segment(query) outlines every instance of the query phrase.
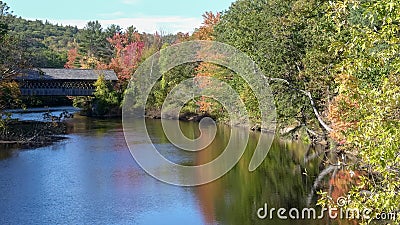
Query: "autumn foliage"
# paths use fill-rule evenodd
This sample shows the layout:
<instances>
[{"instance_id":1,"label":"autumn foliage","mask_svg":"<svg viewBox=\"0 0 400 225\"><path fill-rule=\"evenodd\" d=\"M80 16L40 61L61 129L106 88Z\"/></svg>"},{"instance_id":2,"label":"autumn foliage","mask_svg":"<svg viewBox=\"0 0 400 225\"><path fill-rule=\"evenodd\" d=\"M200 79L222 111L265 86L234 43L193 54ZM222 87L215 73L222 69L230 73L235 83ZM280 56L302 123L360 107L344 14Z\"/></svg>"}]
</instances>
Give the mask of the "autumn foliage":
<instances>
[{"instance_id":1,"label":"autumn foliage","mask_svg":"<svg viewBox=\"0 0 400 225\"><path fill-rule=\"evenodd\" d=\"M344 144L346 143L345 133L349 128L353 128L357 126L357 121L354 117L353 119L350 111L345 110L350 108L357 109L358 105L353 98L352 100L347 96L343 95L339 95L335 97L333 102L329 106L329 112L328 119L332 122L331 126L333 130L330 134L331 138L333 138L337 143Z\"/></svg>"},{"instance_id":2,"label":"autumn foliage","mask_svg":"<svg viewBox=\"0 0 400 225\"><path fill-rule=\"evenodd\" d=\"M198 40L206 40L210 41L214 40L213 31L214 33L214 26L217 25L220 20L220 13L214 14L211 12L206 12L203 16L204 20L201 27L193 34L193 37ZM211 63L205 62L201 62L198 66L195 71L196 71L195 77L211 77L216 74L219 68L217 65ZM207 97L202 96L196 103L199 107L199 112L206 113L211 111L213 104L214 103L206 98ZM208 55L209 53L205 50L197 53L200 58ZM202 78L202 82L199 87L203 87L207 86L207 81ZM214 56L217 57L219 56Z\"/></svg>"},{"instance_id":3,"label":"autumn foliage","mask_svg":"<svg viewBox=\"0 0 400 225\"><path fill-rule=\"evenodd\" d=\"M144 42L140 41L140 37L138 33L131 34L129 33L125 33L121 34L117 33L113 37L108 39L108 42L115 48L114 56L111 60L110 65L109 63L108 68L114 70L118 76L120 82L124 82L128 81L136 69L141 59L144 47Z\"/></svg>"},{"instance_id":4,"label":"autumn foliage","mask_svg":"<svg viewBox=\"0 0 400 225\"><path fill-rule=\"evenodd\" d=\"M67 60L68 60L64 66L66 69L70 69L75 68L75 63L77 59L78 55L78 50L77 48L73 48L69 50L67 54L68 54L67 56Z\"/></svg>"},{"instance_id":5,"label":"autumn foliage","mask_svg":"<svg viewBox=\"0 0 400 225\"><path fill-rule=\"evenodd\" d=\"M216 26L219 22L221 18L221 14L220 13L214 14L211 12L206 12L203 16L203 21L202 25L193 35L195 39L200 40L213 40L215 39L213 35L215 24Z\"/></svg>"},{"instance_id":6,"label":"autumn foliage","mask_svg":"<svg viewBox=\"0 0 400 225\"><path fill-rule=\"evenodd\" d=\"M118 85L122 86L126 85L132 74L133 74L142 58L143 51L145 47L145 43L139 39L141 39L140 35L136 32L132 32L126 31L127 32L116 33L113 37L106 39L114 51L113 56L109 63L102 62L95 57L87 56L79 56L78 48L73 48L68 51L68 60L64 67L67 68L82 68L87 69L91 68L100 69L107 69L114 70L117 75L119 80Z\"/></svg>"}]
</instances>

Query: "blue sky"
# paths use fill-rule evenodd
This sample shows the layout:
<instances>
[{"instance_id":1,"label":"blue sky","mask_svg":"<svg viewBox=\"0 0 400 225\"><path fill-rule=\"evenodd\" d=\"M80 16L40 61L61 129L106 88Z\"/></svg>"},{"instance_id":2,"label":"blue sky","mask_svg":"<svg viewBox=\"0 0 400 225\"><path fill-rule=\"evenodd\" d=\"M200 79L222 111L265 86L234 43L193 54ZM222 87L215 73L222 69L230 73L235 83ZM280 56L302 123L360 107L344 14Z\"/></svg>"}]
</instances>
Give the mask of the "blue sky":
<instances>
[{"instance_id":1,"label":"blue sky","mask_svg":"<svg viewBox=\"0 0 400 225\"><path fill-rule=\"evenodd\" d=\"M192 32L195 27L200 27L202 20L202 14L206 11L210 11L217 12L227 10L234 0L61 0L5 0L15 15L32 20L37 19L44 20L65 25L76 25L81 29L89 20L98 20L105 27L111 24L117 24L125 28L131 25L137 27L140 32L149 32L162 31L167 33L186 32Z\"/></svg>"}]
</instances>

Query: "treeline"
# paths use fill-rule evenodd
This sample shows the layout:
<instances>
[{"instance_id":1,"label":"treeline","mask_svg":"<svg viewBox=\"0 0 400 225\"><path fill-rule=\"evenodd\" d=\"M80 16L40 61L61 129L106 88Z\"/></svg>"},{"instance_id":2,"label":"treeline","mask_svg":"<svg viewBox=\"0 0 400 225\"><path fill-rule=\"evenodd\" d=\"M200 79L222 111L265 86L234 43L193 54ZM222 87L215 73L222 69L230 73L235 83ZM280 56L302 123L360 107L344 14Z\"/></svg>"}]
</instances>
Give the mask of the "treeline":
<instances>
[{"instance_id":1,"label":"treeline","mask_svg":"<svg viewBox=\"0 0 400 225\"><path fill-rule=\"evenodd\" d=\"M11 15L8 15L8 28L10 32L9 34L20 39L25 49L29 53L32 66L37 67L58 68L62 68L66 62L68 49L74 41L74 37L79 31L78 27L54 25L46 21L44 22L39 20L33 21L26 20L22 18Z\"/></svg>"},{"instance_id":2,"label":"treeline","mask_svg":"<svg viewBox=\"0 0 400 225\"><path fill-rule=\"evenodd\" d=\"M68 59L68 51L79 46L79 53L83 55L88 55L106 61L110 61L114 53L113 46L106 40L113 37L116 34L120 34L124 32L120 26L114 25L104 28L96 21L88 22L85 28L79 29L75 26L71 26L55 25L47 21L36 20L34 21L24 19L11 14L7 14L5 20L7 24L8 34L20 40L21 44L25 51L29 52L31 60L31 66L35 67L56 68L63 68ZM137 33L149 47L161 34L154 34L140 33L132 26L125 31L129 33ZM162 36L162 42L172 43L177 39L177 35L170 34ZM3 3L3 8L7 6Z\"/></svg>"}]
</instances>

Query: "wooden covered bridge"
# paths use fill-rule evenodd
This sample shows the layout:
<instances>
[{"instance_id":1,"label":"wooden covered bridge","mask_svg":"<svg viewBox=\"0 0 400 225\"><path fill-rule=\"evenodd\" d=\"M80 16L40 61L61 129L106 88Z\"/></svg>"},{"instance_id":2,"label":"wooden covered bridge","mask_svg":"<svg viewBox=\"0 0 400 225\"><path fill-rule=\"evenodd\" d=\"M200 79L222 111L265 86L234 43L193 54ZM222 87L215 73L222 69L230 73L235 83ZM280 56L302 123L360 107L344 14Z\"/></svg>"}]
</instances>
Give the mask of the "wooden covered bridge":
<instances>
[{"instance_id":1,"label":"wooden covered bridge","mask_svg":"<svg viewBox=\"0 0 400 225\"><path fill-rule=\"evenodd\" d=\"M15 79L19 84L22 95L27 96L91 96L95 90L94 84L99 77L102 76L107 80L115 83L118 79L114 71L110 70L99 70L77 69L33 69L35 70L30 70L19 76Z\"/></svg>"}]
</instances>

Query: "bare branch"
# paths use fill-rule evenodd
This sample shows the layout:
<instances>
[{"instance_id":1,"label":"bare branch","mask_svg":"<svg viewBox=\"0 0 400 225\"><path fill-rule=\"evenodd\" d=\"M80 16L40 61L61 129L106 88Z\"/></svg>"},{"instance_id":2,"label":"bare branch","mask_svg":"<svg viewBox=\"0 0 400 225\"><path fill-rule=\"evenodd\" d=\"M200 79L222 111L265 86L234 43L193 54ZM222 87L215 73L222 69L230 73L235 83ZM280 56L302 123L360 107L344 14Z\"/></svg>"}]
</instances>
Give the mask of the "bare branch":
<instances>
[{"instance_id":1,"label":"bare branch","mask_svg":"<svg viewBox=\"0 0 400 225\"><path fill-rule=\"evenodd\" d=\"M307 205L310 205L312 200L312 198L316 190L321 182L322 182L323 178L332 172L333 172L340 167L334 165L332 165L328 167L321 172L315 181L310 193L308 196L307 201Z\"/></svg>"},{"instance_id":2,"label":"bare branch","mask_svg":"<svg viewBox=\"0 0 400 225\"><path fill-rule=\"evenodd\" d=\"M319 122L326 131L331 132L334 130L331 128L324 122L317 109L314 101L310 92L300 89L292 86L290 82L284 79L278 78L269 78L269 80L274 81L285 83L285 84L293 89L298 91L303 94L307 96L309 99L315 115Z\"/></svg>"}]
</instances>

